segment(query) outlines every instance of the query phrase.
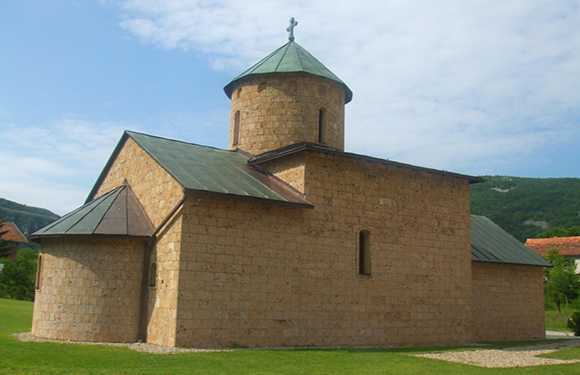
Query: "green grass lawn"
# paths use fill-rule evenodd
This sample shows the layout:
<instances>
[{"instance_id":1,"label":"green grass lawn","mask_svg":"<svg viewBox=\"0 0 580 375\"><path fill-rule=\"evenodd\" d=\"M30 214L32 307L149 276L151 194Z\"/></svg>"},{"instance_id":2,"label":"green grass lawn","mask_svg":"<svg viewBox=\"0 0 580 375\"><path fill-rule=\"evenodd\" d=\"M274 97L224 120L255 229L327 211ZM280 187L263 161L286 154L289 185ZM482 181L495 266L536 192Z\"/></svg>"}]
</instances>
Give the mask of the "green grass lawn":
<instances>
[{"instance_id":1,"label":"green grass lawn","mask_svg":"<svg viewBox=\"0 0 580 375\"><path fill-rule=\"evenodd\" d=\"M545 312L546 316L546 328L547 330L572 332L567 326L567 321L571 316L577 309L569 307L562 307L561 314L556 310L548 310Z\"/></svg>"},{"instance_id":2,"label":"green grass lawn","mask_svg":"<svg viewBox=\"0 0 580 375\"><path fill-rule=\"evenodd\" d=\"M0 374L237 374L277 374L443 374L447 375L496 374L580 374L580 364L574 364L505 369L491 369L407 356L408 353L432 351L436 348L390 349L346 349L326 350L304 349L282 350L245 350L209 353L192 353L172 355L159 355L140 353L123 348L106 346L86 346L71 344L27 342L20 342L11 337L10 333L30 331L33 303L0 299ZM580 349L569 349L551 356L568 359L580 358ZM469 347L455 348L439 348L436 350L451 350ZM506 346L511 344L496 345Z\"/></svg>"}]
</instances>

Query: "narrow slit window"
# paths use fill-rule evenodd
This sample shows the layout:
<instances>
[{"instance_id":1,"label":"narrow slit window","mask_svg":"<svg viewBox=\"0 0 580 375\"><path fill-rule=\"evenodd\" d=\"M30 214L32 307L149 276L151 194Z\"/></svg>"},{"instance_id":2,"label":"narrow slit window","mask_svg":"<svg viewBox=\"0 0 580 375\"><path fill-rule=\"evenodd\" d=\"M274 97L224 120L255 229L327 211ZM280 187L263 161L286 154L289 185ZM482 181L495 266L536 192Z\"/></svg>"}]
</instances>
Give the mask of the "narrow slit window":
<instances>
[{"instance_id":1,"label":"narrow slit window","mask_svg":"<svg viewBox=\"0 0 580 375\"><path fill-rule=\"evenodd\" d=\"M238 145L239 141L239 137L240 117L240 112L239 110L235 112L234 120L233 139L233 146Z\"/></svg>"},{"instance_id":2,"label":"narrow slit window","mask_svg":"<svg viewBox=\"0 0 580 375\"><path fill-rule=\"evenodd\" d=\"M326 123L326 118L325 110L323 109L319 109L318 114L318 142L321 143L326 143L326 128L325 121Z\"/></svg>"},{"instance_id":3,"label":"narrow slit window","mask_svg":"<svg viewBox=\"0 0 580 375\"><path fill-rule=\"evenodd\" d=\"M40 290L41 285L42 261L42 255L39 255L38 260L37 266L37 270L35 282L35 290Z\"/></svg>"},{"instance_id":4,"label":"narrow slit window","mask_svg":"<svg viewBox=\"0 0 580 375\"><path fill-rule=\"evenodd\" d=\"M149 271L149 281L148 286L151 287L156 287L157 271L156 263L154 262L152 263L151 263Z\"/></svg>"},{"instance_id":5,"label":"narrow slit window","mask_svg":"<svg viewBox=\"0 0 580 375\"><path fill-rule=\"evenodd\" d=\"M367 230L363 230L359 232L358 262L359 260L358 269L358 274L367 276L371 274L371 264L370 241L370 234Z\"/></svg>"}]
</instances>

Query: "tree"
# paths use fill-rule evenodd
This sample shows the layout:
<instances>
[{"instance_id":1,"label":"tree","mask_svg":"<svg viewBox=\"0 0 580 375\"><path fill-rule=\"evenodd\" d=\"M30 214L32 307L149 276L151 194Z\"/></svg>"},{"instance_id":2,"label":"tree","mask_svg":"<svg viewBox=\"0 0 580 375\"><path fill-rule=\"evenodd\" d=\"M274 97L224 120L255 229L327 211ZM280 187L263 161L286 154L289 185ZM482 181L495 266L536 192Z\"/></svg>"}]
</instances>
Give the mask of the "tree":
<instances>
[{"instance_id":1,"label":"tree","mask_svg":"<svg viewBox=\"0 0 580 375\"><path fill-rule=\"evenodd\" d=\"M33 300L35 291L34 288L38 258L38 252L28 248L23 248L18 251L16 262L6 258L1 259L0 262L4 265L0 273L0 298L10 298L24 300Z\"/></svg>"},{"instance_id":2,"label":"tree","mask_svg":"<svg viewBox=\"0 0 580 375\"><path fill-rule=\"evenodd\" d=\"M565 237L569 237L580 236L580 226L574 226L566 229L564 228L559 228L557 227L551 228L544 232L538 234L536 238L542 238Z\"/></svg>"},{"instance_id":3,"label":"tree","mask_svg":"<svg viewBox=\"0 0 580 375\"><path fill-rule=\"evenodd\" d=\"M547 254L544 258L553 265L553 268L544 268L545 284L544 286L546 302L552 302L557 306L559 314L561 312L561 307L564 303L568 307L568 303L579 295L580 289L580 275L576 274L576 266L574 261L565 258L559 254L559 249L556 248L547 250Z\"/></svg>"}]
</instances>

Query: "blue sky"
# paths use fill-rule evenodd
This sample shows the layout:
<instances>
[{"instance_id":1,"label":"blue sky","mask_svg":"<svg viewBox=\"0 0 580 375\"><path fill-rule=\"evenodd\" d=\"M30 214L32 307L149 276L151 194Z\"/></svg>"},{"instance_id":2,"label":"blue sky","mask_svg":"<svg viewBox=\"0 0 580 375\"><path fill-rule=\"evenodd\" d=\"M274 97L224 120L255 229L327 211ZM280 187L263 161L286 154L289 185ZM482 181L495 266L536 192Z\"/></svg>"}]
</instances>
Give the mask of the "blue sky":
<instances>
[{"instance_id":1,"label":"blue sky","mask_svg":"<svg viewBox=\"0 0 580 375\"><path fill-rule=\"evenodd\" d=\"M222 88L242 71L287 41L288 17L297 17L296 40L349 85L355 95L346 108L346 150L422 166L474 175L510 175L526 177L580 177L580 4L576 1L503 0L345 1L338 0L298 1L219 0L215 1L161 0L38 0L0 1L0 159L0 197L63 214L81 205L125 129L218 147L227 148L230 103Z\"/></svg>"}]
</instances>

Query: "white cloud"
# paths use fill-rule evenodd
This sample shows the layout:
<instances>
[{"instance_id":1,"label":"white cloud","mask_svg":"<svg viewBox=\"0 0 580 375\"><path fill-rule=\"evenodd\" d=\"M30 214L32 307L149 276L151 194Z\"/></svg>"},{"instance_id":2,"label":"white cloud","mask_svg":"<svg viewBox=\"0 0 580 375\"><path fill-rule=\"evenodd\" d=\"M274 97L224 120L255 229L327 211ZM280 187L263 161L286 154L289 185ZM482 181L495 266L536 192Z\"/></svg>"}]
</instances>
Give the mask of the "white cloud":
<instances>
[{"instance_id":1,"label":"white cloud","mask_svg":"<svg viewBox=\"0 0 580 375\"><path fill-rule=\"evenodd\" d=\"M130 0L119 2L124 12L121 26L140 39L164 48L194 48L205 53L215 68L229 70L235 75L285 42L284 28L290 15L297 17L296 40L329 67L354 90L354 101L347 106L347 146L352 150L419 164L477 174L482 162L492 165L521 162L538 150L542 144L572 147L571 139L579 139L580 131L574 122L580 115L580 6L574 1L506 0L484 1L329 1L237 1Z\"/></svg>"},{"instance_id":2,"label":"white cloud","mask_svg":"<svg viewBox=\"0 0 580 375\"><path fill-rule=\"evenodd\" d=\"M0 139L4 140L0 158L4 161L0 165L0 196L13 201L46 208L58 214L63 214L83 204L89 190L111 154L124 129L120 124L110 123L95 123L67 118L43 126L33 127L10 125L0 130Z\"/></svg>"},{"instance_id":3,"label":"white cloud","mask_svg":"<svg viewBox=\"0 0 580 375\"><path fill-rule=\"evenodd\" d=\"M103 159L106 159L123 132L123 126L113 123L96 123L70 118L66 118L61 120L38 127L27 127L12 125L6 126L4 130L0 132L0 136L10 144L10 148L25 148L29 151L41 155L49 156L62 161L73 160L86 166L102 166Z\"/></svg>"}]
</instances>

